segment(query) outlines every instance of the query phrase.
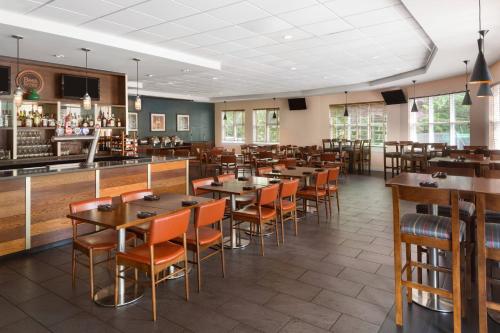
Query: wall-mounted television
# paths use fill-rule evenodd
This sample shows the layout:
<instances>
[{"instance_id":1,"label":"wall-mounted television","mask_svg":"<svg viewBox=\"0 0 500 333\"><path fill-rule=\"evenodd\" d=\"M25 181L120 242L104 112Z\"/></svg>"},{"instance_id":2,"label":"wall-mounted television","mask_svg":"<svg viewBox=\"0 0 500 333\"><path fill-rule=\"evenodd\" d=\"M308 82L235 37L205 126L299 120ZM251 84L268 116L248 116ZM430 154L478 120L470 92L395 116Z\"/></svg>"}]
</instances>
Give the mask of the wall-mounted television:
<instances>
[{"instance_id":1,"label":"wall-mounted television","mask_svg":"<svg viewBox=\"0 0 500 333\"><path fill-rule=\"evenodd\" d=\"M86 88L86 78L83 76L77 76L62 74L61 77L61 97L68 99L80 99L84 96ZM90 96L93 100L100 100L100 83L99 78L92 77L88 77L88 92Z\"/></svg>"},{"instance_id":2,"label":"wall-mounted television","mask_svg":"<svg viewBox=\"0 0 500 333\"><path fill-rule=\"evenodd\" d=\"M305 110L307 109L306 100L305 98L291 98L293 99L288 99L289 110Z\"/></svg>"},{"instance_id":3,"label":"wall-mounted television","mask_svg":"<svg viewBox=\"0 0 500 333\"><path fill-rule=\"evenodd\" d=\"M404 90L399 89L398 90L394 90L381 92L383 98L386 104L386 105L401 104L407 103L406 97L403 91Z\"/></svg>"},{"instance_id":4,"label":"wall-mounted television","mask_svg":"<svg viewBox=\"0 0 500 333\"><path fill-rule=\"evenodd\" d=\"M8 66L0 66L0 95L10 95L11 91L10 84L10 67Z\"/></svg>"}]
</instances>

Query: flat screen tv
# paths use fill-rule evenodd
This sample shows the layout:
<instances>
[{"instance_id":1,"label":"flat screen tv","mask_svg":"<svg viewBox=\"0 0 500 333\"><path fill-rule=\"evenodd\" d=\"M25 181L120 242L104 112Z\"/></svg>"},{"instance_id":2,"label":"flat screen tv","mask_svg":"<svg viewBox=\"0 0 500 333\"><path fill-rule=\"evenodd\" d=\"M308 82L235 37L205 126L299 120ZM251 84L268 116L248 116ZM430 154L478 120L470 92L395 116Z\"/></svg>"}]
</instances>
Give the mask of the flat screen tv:
<instances>
[{"instance_id":1,"label":"flat screen tv","mask_svg":"<svg viewBox=\"0 0 500 333\"><path fill-rule=\"evenodd\" d=\"M293 99L288 99L289 110L305 110L307 109L306 100L305 98L291 98Z\"/></svg>"},{"instance_id":2,"label":"flat screen tv","mask_svg":"<svg viewBox=\"0 0 500 333\"><path fill-rule=\"evenodd\" d=\"M10 67L6 66L0 66L0 95L10 95Z\"/></svg>"},{"instance_id":3,"label":"flat screen tv","mask_svg":"<svg viewBox=\"0 0 500 333\"><path fill-rule=\"evenodd\" d=\"M398 90L394 90L382 92L381 93L386 105L401 104L407 103L406 97L403 91L404 90L399 89Z\"/></svg>"},{"instance_id":4,"label":"flat screen tv","mask_svg":"<svg viewBox=\"0 0 500 333\"><path fill-rule=\"evenodd\" d=\"M62 74L61 79L61 97L68 99L80 99L84 96L86 88L85 85L85 77L81 76L77 76ZM100 82L98 78L88 77L88 92L90 96L93 100L100 100Z\"/></svg>"}]
</instances>

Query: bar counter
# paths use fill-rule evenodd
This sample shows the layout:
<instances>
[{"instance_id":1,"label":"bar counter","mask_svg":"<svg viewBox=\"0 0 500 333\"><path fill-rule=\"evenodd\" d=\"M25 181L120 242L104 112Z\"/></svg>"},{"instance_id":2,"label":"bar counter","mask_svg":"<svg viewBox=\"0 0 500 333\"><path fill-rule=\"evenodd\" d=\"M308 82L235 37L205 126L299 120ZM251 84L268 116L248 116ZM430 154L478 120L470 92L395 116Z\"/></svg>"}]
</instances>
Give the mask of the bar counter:
<instances>
[{"instance_id":1,"label":"bar counter","mask_svg":"<svg viewBox=\"0 0 500 333\"><path fill-rule=\"evenodd\" d=\"M65 217L68 213L70 202L105 196L118 196L122 193L145 188L150 188L158 193L168 192L186 194L189 190L189 158L154 157L97 162L94 166L84 167L77 163L71 163L5 170L0 170L0 256L48 245L71 238L72 232L71 221Z\"/></svg>"}]
</instances>

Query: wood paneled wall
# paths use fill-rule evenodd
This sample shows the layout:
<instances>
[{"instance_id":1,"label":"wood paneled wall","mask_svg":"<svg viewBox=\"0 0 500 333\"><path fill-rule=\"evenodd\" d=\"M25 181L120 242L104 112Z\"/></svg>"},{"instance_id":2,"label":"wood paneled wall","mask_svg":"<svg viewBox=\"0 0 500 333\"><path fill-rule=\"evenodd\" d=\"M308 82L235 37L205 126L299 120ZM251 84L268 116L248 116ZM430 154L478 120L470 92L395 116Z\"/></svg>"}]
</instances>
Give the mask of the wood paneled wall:
<instances>
[{"instance_id":1,"label":"wood paneled wall","mask_svg":"<svg viewBox=\"0 0 500 333\"><path fill-rule=\"evenodd\" d=\"M137 190L144 189L148 187L147 178L147 165L140 165L142 166L137 166L122 168L104 169L100 171L100 191L99 196L104 197L108 196L113 197L118 196L122 193Z\"/></svg>"},{"instance_id":2,"label":"wood paneled wall","mask_svg":"<svg viewBox=\"0 0 500 333\"><path fill-rule=\"evenodd\" d=\"M0 256L21 251L25 249L25 179L23 178L0 182Z\"/></svg>"},{"instance_id":3,"label":"wood paneled wall","mask_svg":"<svg viewBox=\"0 0 500 333\"><path fill-rule=\"evenodd\" d=\"M185 194L188 180L186 176L187 176L187 171L189 168L186 169L186 161L179 161L163 164L155 164L151 165L151 184L152 190L156 193L162 193L167 192L174 193Z\"/></svg>"}]
</instances>

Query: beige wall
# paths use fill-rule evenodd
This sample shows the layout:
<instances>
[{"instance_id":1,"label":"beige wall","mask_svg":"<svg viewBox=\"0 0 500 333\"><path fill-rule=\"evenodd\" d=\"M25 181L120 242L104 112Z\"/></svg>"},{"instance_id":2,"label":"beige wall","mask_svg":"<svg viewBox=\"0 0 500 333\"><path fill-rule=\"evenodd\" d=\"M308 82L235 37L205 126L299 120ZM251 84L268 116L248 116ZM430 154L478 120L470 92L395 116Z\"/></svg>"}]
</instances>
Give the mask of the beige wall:
<instances>
[{"instance_id":1,"label":"beige wall","mask_svg":"<svg viewBox=\"0 0 500 333\"><path fill-rule=\"evenodd\" d=\"M272 99L264 100L239 101L215 104L215 145L239 149L240 144L233 144L223 143L221 138L222 110L226 109L231 110L241 109L246 110L245 126L246 142L251 143L253 139L252 116L252 110L259 108L271 108L275 106L280 107L280 144L311 145L316 144L321 146L321 139L330 137L329 130L329 106L333 104L343 104L345 100L344 93L337 94L306 97L308 111L289 111L286 99L277 99L275 103ZM489 126L488 122L489 112L489 100L475 97L477 86L471 86L471 95L473 99L473 104L471 108L471 145L488 145ZM409 140L408 104L387 106L388 118L388 140ZM416 85L416 96L425 96L443 94L452 92L463 91L465 78L463 75ZM356 103L382 101L380 90L373 90L348 93L348 103ZM380 171L383 165L381 149L375 148L373 152L373 168ZM495 82L500 81L500 61L491 67ZM407 96L413 97L413 90L411 86L403 87Z\"/></svg>"}]
</instances>

